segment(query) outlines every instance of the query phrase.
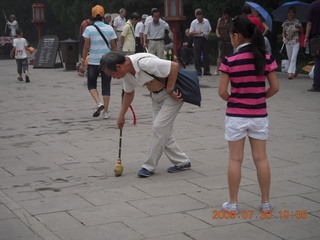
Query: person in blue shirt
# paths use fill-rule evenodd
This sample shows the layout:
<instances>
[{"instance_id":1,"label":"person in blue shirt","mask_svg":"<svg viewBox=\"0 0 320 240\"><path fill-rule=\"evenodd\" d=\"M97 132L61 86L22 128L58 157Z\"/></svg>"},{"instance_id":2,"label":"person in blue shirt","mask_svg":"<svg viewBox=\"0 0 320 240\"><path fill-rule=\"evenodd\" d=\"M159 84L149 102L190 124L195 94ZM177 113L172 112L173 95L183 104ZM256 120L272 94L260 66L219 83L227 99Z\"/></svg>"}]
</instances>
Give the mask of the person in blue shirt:
<instances>
[{"instance_id":1,"label":"person in blue shirt","mask_svg":"<svg viewBox=\"0 0 320 240\"><path fill-rule=\"evenodd\" d=\"M86 27L83 36L85 41L82 56L80 70L82 73L84 70L84 62L90 52L88 63L87 76L87 81L88 89L90 93L96 104L96 106L94 110L93 117L98 117L103 110L103 119L109 119L110 115L108 109L110 98L110 88L111 76L106 75L104 72L99 70L100 61L101 57L105 54L111 51L117 51L117 47L116 42L117 37L115 32L113 28L103 22L104 9L101 5L97 5L92 8L92 16L94 20L94 24ZM99 94L97 90L97 79L100 73L101 74L103 103L100 100ZM99 32L98 29L102 32L108 43L108 45Z\"/></svg>"}]
</instances>

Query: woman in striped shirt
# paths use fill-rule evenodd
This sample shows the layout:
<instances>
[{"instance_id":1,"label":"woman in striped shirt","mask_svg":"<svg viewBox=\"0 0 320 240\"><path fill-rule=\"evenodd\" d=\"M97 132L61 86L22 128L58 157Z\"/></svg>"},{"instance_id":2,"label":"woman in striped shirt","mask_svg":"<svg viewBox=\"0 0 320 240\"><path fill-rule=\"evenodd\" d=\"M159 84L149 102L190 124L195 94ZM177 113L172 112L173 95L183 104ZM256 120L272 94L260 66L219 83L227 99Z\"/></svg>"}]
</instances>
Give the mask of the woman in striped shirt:
<instances>
[{"instance_id":1,"label":"woman in striped shirt","mask_svg":"<svg viewBox=\"0 0 320 240\"><path fill-rule=\"evenodd\" d=\"M260 208L263 211L272 211L272 206L269 201L270 179L270 169L266 152L266 141L268 137L268 122L266 106L266 99L274 95L279 89L278 81L274 70L277 68L277 64L271 55L266 54L264 40L262 33L246 16L240 16L233 19L233 28L230 34L232 44L236 49L236 53L223 59L219 69L221 73L220 77L219 94L222 99L228 102L226 112L225 129L225 136L228 141L229 147L228 180L230 200L223 204L222 208L227 211L238 211L237 197L241 178L241 167L243 159L245 139L248 135L251 147L253 159L257 170L258 180L262 196ZM266 91L265 79L269 81L269 87ZM231 85L231 93L229 94L228 89L229 81Z\"/></svg>"}]
</instances>

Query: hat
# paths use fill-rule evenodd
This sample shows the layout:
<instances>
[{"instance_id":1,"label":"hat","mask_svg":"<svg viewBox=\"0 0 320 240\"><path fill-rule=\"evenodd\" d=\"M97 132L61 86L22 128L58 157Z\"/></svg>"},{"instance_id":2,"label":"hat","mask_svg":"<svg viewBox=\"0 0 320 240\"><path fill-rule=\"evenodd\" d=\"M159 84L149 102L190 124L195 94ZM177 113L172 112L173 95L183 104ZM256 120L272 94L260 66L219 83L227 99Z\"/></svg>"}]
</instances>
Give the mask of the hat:
<instances>
[{"instance_id":1,"label":"hat","mask_svg":"<svg viewBox=\"0 0 320 240\"><path fill-rule=\"evenodd\" d=\"M99 14L100 17L104 16L104 8L102 6L98 5L97 5L93 7L92 10L92 17L96 18Z\"/></svg>"},{"instance_id":2,"label":"hat","mask_svg":"<svg viewBox=\"0 0 320 240\"><path fill-rule=\"evenodd\" d=\"M145 19L149 16L147 14L143 14L142 17L142 19Z\"/></svg>"}]
</instances>

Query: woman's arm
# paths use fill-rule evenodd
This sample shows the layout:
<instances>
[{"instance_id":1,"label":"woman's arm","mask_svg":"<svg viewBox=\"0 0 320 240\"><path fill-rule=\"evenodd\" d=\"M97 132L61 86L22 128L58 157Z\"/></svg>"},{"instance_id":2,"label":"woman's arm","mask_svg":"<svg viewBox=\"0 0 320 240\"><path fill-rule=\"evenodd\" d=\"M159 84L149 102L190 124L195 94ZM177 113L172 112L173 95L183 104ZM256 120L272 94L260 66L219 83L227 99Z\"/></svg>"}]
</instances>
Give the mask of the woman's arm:
<instances>
[{"instance_id":1,"label":"woman's arm","mask_svg":"<svg viewBox=\"0 0 320 240\"><path fill-rule=\"evenodd\" d=\"M220 38L221 37L219 31L219 27L221 19L220 17L217 22L216 33L217 37Z\"/></svg>"},{"instance_id":2,"label":"woman's arm","mask_svg":"<svg viewBox=\"0 0 320 240\"><path fill-rule=\"evenodd\" d=\"M267 76L267 78L269 83L269 87L266 92L266 98L269 98L276 94L279 90L279 84L275 71L270 72Z\"/></svg>"},{"instance_id":3,"label":"woman's arm","mask_svg":"<svg viewBox=\"0 0 320 240\"><path fill-rule=\"evenodd\" d=\"M220 80L218 92L219 95L223 100L228 101L229 96L230 96L227 90L228 90L229 80L230 82L229 75L227 73L221 72L220 73Z\"/></svg>"},{"instance_id":4,"label":"woman's arm","mask_svg":"<svg viewBox=\"0 0 320 240\"><path fill-rule=\"evenodd\" d=\"M269 29L268 25L264 22L263 21L263 25L265 29L264 28L263 36L264 36L268 33Z\"/></svg>"}]
</instances>

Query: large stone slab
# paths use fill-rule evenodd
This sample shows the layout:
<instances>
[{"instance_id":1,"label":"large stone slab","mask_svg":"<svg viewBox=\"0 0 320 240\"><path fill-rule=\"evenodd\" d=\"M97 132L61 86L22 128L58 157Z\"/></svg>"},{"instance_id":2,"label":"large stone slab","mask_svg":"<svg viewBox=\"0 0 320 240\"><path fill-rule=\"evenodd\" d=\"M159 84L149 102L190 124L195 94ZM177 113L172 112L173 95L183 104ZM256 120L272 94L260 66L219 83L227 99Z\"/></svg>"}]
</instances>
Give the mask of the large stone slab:
<instances>
[{"instance_id":1,"label":"large stone slab","mask_svg":"<svg viewBox=\"0 0 320 240\"><path fill-rule=\"evenodd\" d=\"M9 209L4 206L5 205L0 204L0 220L8 219L10 218L14 218L16 217Z\"/></svg>"},{"instance_id":2,"label":"large stone slab","mask_svg":"<svg viewBox=\"0 0 320 240\"><path fill-rule=\"evenodd\" d=\"M52 231L54 232L75 228L79 228L83 227L83 224L82 224L77 220L65 212L56 212L58 213L54 213L46 214L36 215L36 218L43 224Z\"/></svg>"},{"instance_id":3,"label":"large stone slab","mask_svg":"<svg viewBox=\"0 0 320 240\"><path fill-rule=\"evenodd\" d=\"M296 218L290 219L274 219L271 221L256 221L251 223L260 228L262 228L269 232L274 234L284 239L289 239L296 240L301 239L316 238L320 239L320 229L319 227L320 223L320 219L309 215L307 219L294 219Z\"/></svg>"},{"instance_id":4,"label":"large stone slab","mask_svg":"<svg viewBox=\"0 0 320 240\"><path fill-rule=\"evenodd\" d=\"M129 201L129 203L144 212L150 215L158 215L163 214L180 212L194 209L198 209L203 208L208 206L187 196L183 195L173 195L171 196L160 197L149 199L140 200L134 201Z\"/></svg>"},{"instance_id":5,"label":"large stone slab","mask_svg":"<svg viewBox=\"0 0 320 240\"><path fill-rule=\"evenodd\" d=\"M205 189L203 188L195 185L191 183L186 181L181 180L179 181L171 181L170 183L166 182L161 183L143 184L138 185L135 187L155 197L172 195L177 194L179 194L191 192L195 192L200 191Z\"/></svg>"},{"instance_id":6,"label":"large stone slab","mask_svg":"<svg viewBox=\"0 0 320 240\"><path fill-rule=\"evenodd\" d=\"M41 239L28 228L18 219L17 218L13 218L13 219L0 220L0 236L1 240L12 240L16 239L31 240L39 240Z\"/></svg>"},{"instance_id":7,"label":"large stone slab","mask_svg":"<svg viewBox=\"0 0 320 240\"><path fill-rule=\"evenodd\" d=\"M122 221L126 219L132 219L130 218L138 219L147 216L144 212L128 204L129 203L120 202L119 203L115 203L101 206L88 208L84 208L76 210L69 211L69 215L70 214L79 221L87 226L100 225L108 223Z\"/></svg>"},{"instance_id":8,"label":"large stone slab","mask_svg":"<svg viewBox=\"0 0 320 240\"><path fill-rule=\"evenodd\" d=\"M216 227L208 229L192 231L188 231L186 234L196 240L220 239L234 239L236 236L236 239L243 239L250 240L263 239L280 240L281 238L263 230L263 229L250 225L252 224L246 223L238 223L240 224L235 224L226 226Z\"/></svg>"},{"instance_id":9,"label":"large stone slab","mask_svg":"<svg viewBox=\"0 0 320 240\"><path fill-rule=\"evenodd\" d=\"M86 208L92 206L92 204L91 204L79 196L75 195L68 195L66 196L57 197L49 198L45 198L33 200L30 200L21 202L21 204L29 213L33 215L50 213L63 211L77 209Z\"/></svg>"},{"instance_id":10,"label":"large stone slab","mask_svg":"<svg viewBox=\"0 0 320 240\"><path fill-rule=\"evenodd\" d=\"M87 200L95 205L102 205L122 202L141 199L150 198L151 196L133 187L128 187L116 188L104 190L96 191L90 191L78 194L80 195Z\"/></svg>"},{"instance_id":11,"label":"large stone slab","mask_svg":"<svg viewBox=\"0 0 320 240\"><path fill-rule=\"evenodd\" d=\"M158 216L143 218L138 221L133 219L124 221L124 223L132 228L136 231L142 234L148 238L155 237L163 236L190 231L198 229L205 229L210 227L209 225L189 215L180 213L176 213L174 214L169 214Z\"/></svg>"},{"instance_id":12,"label":"large stone slab","mask_svg":"<svg viewBox=\"0 0 320 240\"><path fill-rule=\"evenodd\" d=\"M109 223L111 224L97 226L77 228L75 229L70 229L62 231L56 233L64 240L107 240L124 239L137 240L141 239L145 239L143 236L132 229L121 223Z\"/></svg>"}]
</instances>

